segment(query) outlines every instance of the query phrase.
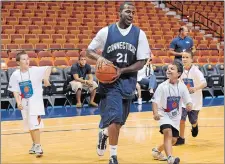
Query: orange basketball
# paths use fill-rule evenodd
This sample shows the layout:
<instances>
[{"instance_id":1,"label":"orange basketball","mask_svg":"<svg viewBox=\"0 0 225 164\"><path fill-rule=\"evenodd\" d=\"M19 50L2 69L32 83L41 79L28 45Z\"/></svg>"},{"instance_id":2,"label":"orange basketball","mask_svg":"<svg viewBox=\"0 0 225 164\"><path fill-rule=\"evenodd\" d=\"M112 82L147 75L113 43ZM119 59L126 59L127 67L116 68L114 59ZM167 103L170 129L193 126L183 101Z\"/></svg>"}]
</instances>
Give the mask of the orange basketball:
<instances>
[{"instance_id":1,"label":"orange basketball","mask_svg":"<svg viewBox=\"0 0 225 164\"><path fill-rule=\"evenodd\" d=\"M112 64L105 64L103 63L101 68L97 68L96 66L96 70L95 74L98 80L102 83L112 83L114 81L114 77L117 75L117 71L116 67Z\"/></svg>"}]
</instances>

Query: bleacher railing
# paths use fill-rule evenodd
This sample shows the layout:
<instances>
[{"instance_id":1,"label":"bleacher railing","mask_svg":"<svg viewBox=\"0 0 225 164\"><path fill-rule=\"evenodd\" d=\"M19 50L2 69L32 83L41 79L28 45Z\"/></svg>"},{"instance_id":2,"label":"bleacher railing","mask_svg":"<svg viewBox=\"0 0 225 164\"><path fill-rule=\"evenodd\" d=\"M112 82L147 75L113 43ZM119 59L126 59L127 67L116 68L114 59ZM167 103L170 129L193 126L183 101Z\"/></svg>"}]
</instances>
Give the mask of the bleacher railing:
<instances>
[{"instance_id":1,"label":"bleacher railing","mask_svg":"<svg viewBox=\"0 0 225 164\"><path fill-rule=\"evenodd\" d=\"M201 24L209 29L215 33L219 35L220 41L222 41L223 40L222 29L221 25L220 25L214 21L208 18L208 16L206 16L198 12L194 12L194 28L196 28L196 24ZM180 12L181 16L181 19L186 18L187 18L188 15L183 14L185 13L184 8L184 2L176 1L176 3L173 2L175 1L168 1L165 3L167 3L171 6L177 11ZM213 27L215 28L210 28Z\"/></svg>"},{"instance_id":2,"label":"bleacher railing","mask_svg":"<svg viewBox=\"0 0 225 164\"><path fill-rule=\"evenodd\" d=\"M223 38L222 33L222 26L221 28L220 24L217 23L210 19L206 16L198 12L194 12L194 29L198 23L199 24L200 24L206 27L211 30L215 33L219 35L220 40L221 42ZM213 27L215 28L210 28Z\"/></svg>"}]
</instances>

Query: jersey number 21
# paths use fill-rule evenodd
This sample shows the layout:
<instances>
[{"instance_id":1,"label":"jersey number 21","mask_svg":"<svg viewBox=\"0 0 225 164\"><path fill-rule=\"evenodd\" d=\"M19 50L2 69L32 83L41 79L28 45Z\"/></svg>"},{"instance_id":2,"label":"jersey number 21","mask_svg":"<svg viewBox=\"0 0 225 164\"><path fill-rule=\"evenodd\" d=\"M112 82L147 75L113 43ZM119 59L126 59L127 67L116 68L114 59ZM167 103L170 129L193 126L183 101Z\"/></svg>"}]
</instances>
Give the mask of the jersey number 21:
<instances>
[{"instance_id":1,"label":"jersey number 21","mask_svg":"<svg viewBox=\"0 0 225 164\"><path fill-rule=\"evenodd\" d=\"M122 53L118 53L117 56L117 63L127 63L127 52L124 56Z\"/></svg>"}]
</instances>

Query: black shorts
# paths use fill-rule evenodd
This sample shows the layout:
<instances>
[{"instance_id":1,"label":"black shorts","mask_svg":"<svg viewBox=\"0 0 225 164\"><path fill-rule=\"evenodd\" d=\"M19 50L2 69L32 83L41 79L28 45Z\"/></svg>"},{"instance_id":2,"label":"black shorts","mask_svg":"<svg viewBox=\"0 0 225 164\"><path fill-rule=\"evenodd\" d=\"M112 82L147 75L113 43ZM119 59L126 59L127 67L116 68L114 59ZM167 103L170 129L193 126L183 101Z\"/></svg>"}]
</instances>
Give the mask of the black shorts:
<instances>
[{"instance_id":1,"label":"black shorts","mask_svg":"<svg viewBox=\"0 0 225 164\"><path fill-rule=\"evenodd\" d=\"M195 124L197 122L198 118L199 111L197 110L192 110L188 112L185 108L182 108L182 115L181 120L186 121L186 118L188 115L189 121L191 124Z\"/></svg>"},{"instance_id":2,"label":"black shorts","mask_svg":"<svg viewBox=\"0 0 225 164\"><path fill-rule=\"evenodd\" d=\"M179 131L171 125L169 124L164 124L160 126L160 133L163 134L163 130L169 128L172 130L172 136L177 138L178 136L179 138Z\"/></svg>"}]
</instances>

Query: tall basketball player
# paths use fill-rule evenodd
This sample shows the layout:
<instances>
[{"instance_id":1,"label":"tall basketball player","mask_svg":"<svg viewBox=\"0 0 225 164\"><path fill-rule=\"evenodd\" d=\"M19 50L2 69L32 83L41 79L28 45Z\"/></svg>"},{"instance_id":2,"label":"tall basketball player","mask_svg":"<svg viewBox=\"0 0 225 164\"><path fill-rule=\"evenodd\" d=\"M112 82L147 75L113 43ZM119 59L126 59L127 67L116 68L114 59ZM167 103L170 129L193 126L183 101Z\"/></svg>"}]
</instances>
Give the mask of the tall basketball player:
<instances>
[{"instance_id":1,"label":"tall basketball player","mask_svg":"<svg viewBox=\"0 0 225 164\"><path fill-rule=\"evenodd\" d=\"M134 95L135 90L137 81L137 71L141 69L145 65L146 61L150 56L150 50L147 38L145 33L140 29L132 24L134 13L135 15L135 6L129 2L125 2L120 5L119 14L119 21L101 29L97 34L90 44L87 51L87 56L93 59L97 60L97 67L101 67L102 63L112 62L115 66L119 67L116 81L110 84L104 84L100 83L99 88L100 95L101 97L99 106L100 110L101 119L99 127L100 128L99 137L99 141L97 147L97 152L99 156L103 156L106 149L107 138L109 137L110 160L109 161L110 164L118 164L117 155L117 147L119 134L121 126L125 124L127 118L130 110L131 101ZM100 49L104 51L101 57L95 51Z\"/></svg>"}]
</instances>

